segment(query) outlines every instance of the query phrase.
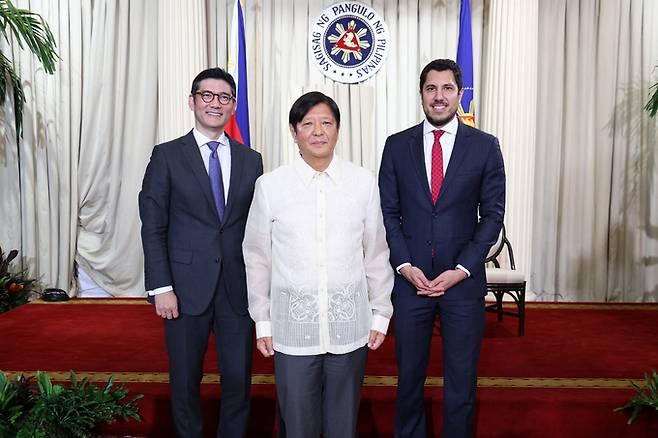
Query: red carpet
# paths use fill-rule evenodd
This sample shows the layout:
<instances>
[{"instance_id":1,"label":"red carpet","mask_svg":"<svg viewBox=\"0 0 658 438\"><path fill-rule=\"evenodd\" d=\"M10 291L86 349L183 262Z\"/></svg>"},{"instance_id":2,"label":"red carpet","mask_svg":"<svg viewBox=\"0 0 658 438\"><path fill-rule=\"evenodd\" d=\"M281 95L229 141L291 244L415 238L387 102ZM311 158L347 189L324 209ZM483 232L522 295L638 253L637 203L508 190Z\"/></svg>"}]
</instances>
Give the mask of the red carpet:
<instances>
[{"instance_id":1,"label":"red carpet","mask_svg":"<svg viewBox=\"0 0 658 438\"><path fill-rule=\"evenodd\" d=\"M658 437L658 412L646 411L631 425L626 425L627 413L613 413L612 409L625 403L634 393L627 383L629 379L640 381L645 371L658 368L658 305L529 304L527 310L526 337L516 337L516 319L506 317L503 323L496 322L494 314L488 314L479 375L477 437ZM144 300L75 300L65 304L29 304L0 315L0 370L29 373L43 369L64 378L70 369L97 381L105 381L111 372L136 393L146 394L140 405L143 422L117 423L103 429L104 434L166 437L171 435L166 360L161 322ZM396 374L393 337L389 336L381 350L370 353L360 411L359 432L362 437L392 437ZM255 355L250 437L272 436L275 420L275 408L271 361ZM426 391L426 407L434 436L440 436L442 395L440 338L436 338ZM216 355L211 348L206 360L207 383L202 388L208 428L214 430L220 396L216 373Z\"/></svg>"}]
</instances>

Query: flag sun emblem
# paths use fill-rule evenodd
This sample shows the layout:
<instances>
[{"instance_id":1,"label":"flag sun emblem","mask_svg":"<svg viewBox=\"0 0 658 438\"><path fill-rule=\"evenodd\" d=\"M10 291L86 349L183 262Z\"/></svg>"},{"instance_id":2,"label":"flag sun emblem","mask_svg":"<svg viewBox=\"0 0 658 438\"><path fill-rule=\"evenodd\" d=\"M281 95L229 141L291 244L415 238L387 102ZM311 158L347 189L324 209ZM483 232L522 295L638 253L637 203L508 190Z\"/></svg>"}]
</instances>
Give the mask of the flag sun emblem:
<instances>
[{"instance_id":1,"label":"flag sun emblem","mask_svg":"<svg viewBox=\"0 0 658 438\"><path fill-rule=\"evenodd\" d=\"M390 43L388 29L384 21L371 6L356 2L349 1L335 4L325 9L317 18L312 26L309 36L309 55L321 72L326 76L336 81L344 83L356 83L361 82L373 76L383 65L389 49Z\"/></svg>"}]
</instances>

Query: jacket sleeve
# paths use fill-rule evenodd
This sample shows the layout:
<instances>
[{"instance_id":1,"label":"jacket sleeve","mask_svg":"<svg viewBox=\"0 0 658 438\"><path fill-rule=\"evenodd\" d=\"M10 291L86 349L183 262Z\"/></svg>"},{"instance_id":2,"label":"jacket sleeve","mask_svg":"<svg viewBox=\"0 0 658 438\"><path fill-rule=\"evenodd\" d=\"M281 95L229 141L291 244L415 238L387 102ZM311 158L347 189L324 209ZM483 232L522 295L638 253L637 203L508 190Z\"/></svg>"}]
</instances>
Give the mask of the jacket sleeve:
<instances>
[{"instance_id":1,"label":"jacket sleeve","mask_svg":"<svg viewBox=\"0 0 658 438\"><path fill-rule=\"evenodd\" d=\"M457 258L457 263L463 266L473 274L482 268L490 247L495 243L502 228L505 208L505 187L506 183L503 159L500 147L497 139L493 138L485 164L479 192L479 221L472 239L464 247Z\"/></svg>"},{"instance_id":2,"label":"jacket sleeve","mask_svg":"<svg viewBox=\"0 0 658 438\"><path fill-rule=\"evenodd\" d=\"M168 232L169 214L170 180L169 169L165 154L160 147L155 146L143 180L142 189L139 195L139 211L142 224L141 233L144 256L145 283L146 291L169 285L174 285L170 269L168 250Z\"/></svg>"},{"instance_id":3,"label":"jacket sleeve","mask_svg":"<svg viewBox=\"0 0 658 438\"><path fill-rule=\"evenodd\" d=\"M411 262L411 258L408 247L402 232L400 198L398 188L398 177L394 163L393 145L389 136L386 142L383 153L379 174L379 187L383 220L386 231L386 238L390 251L390 261L393 268L402 265L400 264Z\"/></svg>"}]
</instances>

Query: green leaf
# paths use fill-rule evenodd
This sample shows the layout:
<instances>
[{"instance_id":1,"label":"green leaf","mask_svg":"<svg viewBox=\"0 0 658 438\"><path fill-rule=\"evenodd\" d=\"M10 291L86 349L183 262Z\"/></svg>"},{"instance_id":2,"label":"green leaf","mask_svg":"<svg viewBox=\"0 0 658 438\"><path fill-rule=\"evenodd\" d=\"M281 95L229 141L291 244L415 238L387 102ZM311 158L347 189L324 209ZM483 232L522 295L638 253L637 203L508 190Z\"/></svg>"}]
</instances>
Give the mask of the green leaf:
<instances>
[{"instance_id":1,"label":"green leaf","mask_svg":"<svg viewBox=\"0 0 658 438\"><path fill-rule=\"evenodd\" d=\"M658 112L658 82L649 88L650 94L649 100L647 102L644 108L644 110L648 112L650 117L655 117Z\"/></svg>"},{"instance_id":2,"label":"green leaf","mask_svg":"<svg viewBox=\"0 0 658 438\"><path fill-rule=\"evenodd\" d=\"M658 374L657 376L655 369L653 372L653 378L649 377L648 373L645 373L645 380L647 384L647 387L653 399L658 400L658 393L657 389L658 383Z\"/></svg>"},{"instance_id":3,"label":"green leaf","mask_svg":"<svg viewBox=\"0 0 658 438\"><path fill-rule=\"evenodd\" d=\"M48 25L40 15L25 9L16 8L10 0L0 0L0 31L6 42L10 43L12 35L19 48L24 49L26 45L43 66L46 73L52 74L55 70L57 61L59 57L56 52L56 43L53 35ZM4 54L0 53L0 105L4 104L7 94L7 85L10 85L13 93L15 119L17 142L19 142L22 135L22 113L25 100L21 79L10 60Z\"/></svg>"},{"instance_id":4,"label":"green leaf","mask_svg":"<svg viewBox=\"0 0 658 438\"><path fill-rule=\"evenodd\" d=\"M635 406L627 423L628 424L630 425L637 417L641 409L641 406Z\"/></svg>"},{"instance_id":5,"label":"green leaf","mask_svg":"<svg viewBox=\"0 0 658 438\"><path fill-rule=\"evenodd\" d=\"M53 386L51 380L47 374L37 370L36 378L39 389L42 396L49 397L52 395L53 390Z\"/></svg>"},{"instance_id":6,"label":"green leaf","mask_svg":"<svg viewBox=\"0 0 658 438\"><path fill-rule=\"evenodd\" d=\"M55 69L55 63L58 57L55 51L56 44L53 36L47 24L41 16L28 10L16 8L10 0L0 0L0 20L3 30L3 35L7 38L5 28L8 26L22 49L24 42L40 61L47 73L53 73Z\"/></svg>"},{"instance_id":7,"label":"green leaf","mask_svg":"<svg viewBox=\"0 0 658 438\"><path fill-rule=\"evenodd\" d=\"M638 394L630 399L625 405L614 409L614 412L618 412L624 410L631 410L631 414L627 423L630 424L636 419L642 409L646 407L653 407L658 411L658 393L657 389L658 385L658 373L654 369L651 377L648 372L644 374L647 390L641 387L633 381L630 382L632 386Z\"/></svg>"}]
</instances>

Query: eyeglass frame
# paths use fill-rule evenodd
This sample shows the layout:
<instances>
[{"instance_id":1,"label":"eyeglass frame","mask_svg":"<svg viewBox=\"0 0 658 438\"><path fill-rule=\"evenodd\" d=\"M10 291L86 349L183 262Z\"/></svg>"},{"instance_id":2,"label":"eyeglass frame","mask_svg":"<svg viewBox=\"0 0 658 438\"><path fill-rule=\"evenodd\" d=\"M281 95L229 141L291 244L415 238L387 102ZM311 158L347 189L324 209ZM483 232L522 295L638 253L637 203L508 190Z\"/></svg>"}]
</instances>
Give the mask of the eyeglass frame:
<instances>
[{"instance_id":1,"label":"eyeglass frame","mask_svg":"<svg viewBox=\"0 0 658 438\"><path fill-rule=\"evenodd\" d=\"M192 94L195 95L199 95L204 103L212 103L217 97L218 102L223 105L227 105L232 101L236 100L235 96L226 93L222 93L218 94L207 90L205 91L198 91ZM207 101L205 97L209 95L213 97Z\"/></svg>"}]
</instances>

